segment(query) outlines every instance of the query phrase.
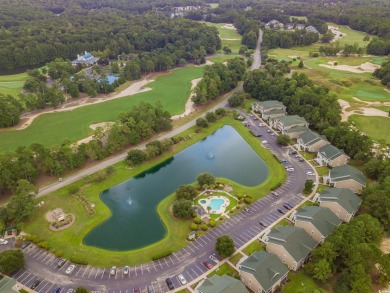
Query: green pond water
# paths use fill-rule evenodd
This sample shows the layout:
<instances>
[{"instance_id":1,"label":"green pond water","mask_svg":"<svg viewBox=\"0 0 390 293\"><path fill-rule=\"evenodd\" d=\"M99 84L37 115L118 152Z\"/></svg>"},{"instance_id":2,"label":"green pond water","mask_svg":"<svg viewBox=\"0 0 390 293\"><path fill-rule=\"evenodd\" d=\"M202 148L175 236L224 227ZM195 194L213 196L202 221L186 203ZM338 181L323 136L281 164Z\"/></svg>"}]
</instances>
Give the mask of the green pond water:
<instances>
[{"instance_id":1,"label":"green pond water","mask_svg":"<svg viewBox=\"0 0 390 293\"><path fill-rule=\"evenodd\" d=\"M174 192L180 185L194 182L199 173L208 172L217 177L224 177L246 186L257 186L266 180L269 172L266 164L245 141L233 127L225 126L201 141L187 148L168 160L144 172L137 176L103 191L100 195L101 200L109 207L112 213L110 218L89 232L83 239L84 244L110 250L124 251L140 248L151 244L163 239L166 234L166 229L157 212L157 207L160 201Z\"/></svg>"}]
</instances>

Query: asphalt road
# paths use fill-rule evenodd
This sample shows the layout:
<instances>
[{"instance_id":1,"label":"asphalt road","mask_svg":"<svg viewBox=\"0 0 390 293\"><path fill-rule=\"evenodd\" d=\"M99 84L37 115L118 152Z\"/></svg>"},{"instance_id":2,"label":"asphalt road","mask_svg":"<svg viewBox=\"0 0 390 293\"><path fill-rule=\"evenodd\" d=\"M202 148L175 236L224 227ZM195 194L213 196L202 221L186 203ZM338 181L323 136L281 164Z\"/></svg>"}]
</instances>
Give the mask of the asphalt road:
<instances>
[{"instance_id":1,"label":"asphalt road","mask_svg":"<svg viewBox=\"0 0 390 293\"><path fill-rule=\"evenodd\" d=\"M26 260L26 267L16 272L11 276L19 282L29 287L37 280L42 280L35 290L41 293L53 292L54 288L61 287L61 293L66 292L71 293L76 288L82 286L96 292L125 293L131 293L135 288L139 288L142 292L147 292L146 287L151 286L155 292L167 292L168 288L164 279L170 276L176 289L181 286L177 276L181 273L189 283L209 270L202 263L207 260L211 265L216 265L219 261L214 248L216 238L227 233L234 239L236 249L242 246L262 232L265 228L259 225L259 221L269 225L279 220L282 215L277 209L288 212L283 206L286 201L294 206L301 202L304 198L300 193L304 186L308 171L314 172L313 168L305 161L301 162L289 155L290 148L283 148L276 143L276 137L267 132L268 127L260 127L258 121L253 120L248 114L243 112L242 114L250 124L249 128L256 135L261 134L259 141L267 140L263 145L282 160L287 160L289 165L295 168L295 172L288 172L288 177L284 184L277 189L278 196L270 194L250 205L249 212L243 211L235 215L203 236L192 242L186 247L163 259L131 267L128 275L123 274L123 268L119 268L114 276L109 275L109 268L100 268L77 265L71 274L67 275L65 271L71 263L67 262L61 267L57 267L59 258L48 252L32 244L24 249ZM126 157L125 153L106 160L94 166L66 178L61 182L57 182L40 189L39 197L73 182L81 178L122 160ZM159 137L164 138L173 136L194 125L195 121L193 120ZM260 67L260 53L261 33L258 46L255 52L253 69ZM227 100L223 100L213 107L213 109L224 106ZM7 246L0 246L0 251L11 246L10 242ZM235 90L241 90L241 85Z\"/></svg>"}]
</instances>

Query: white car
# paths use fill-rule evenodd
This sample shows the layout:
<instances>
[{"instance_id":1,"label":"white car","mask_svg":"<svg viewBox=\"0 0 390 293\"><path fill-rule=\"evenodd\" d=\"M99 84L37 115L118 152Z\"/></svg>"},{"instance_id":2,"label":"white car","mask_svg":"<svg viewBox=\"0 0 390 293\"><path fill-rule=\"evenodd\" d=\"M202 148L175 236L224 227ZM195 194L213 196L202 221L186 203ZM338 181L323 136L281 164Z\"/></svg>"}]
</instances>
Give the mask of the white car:
<instances>
[{"instance_id":1,"label":"white car","mask_svg":"<svg viewBox=\"0 0 390 293\"><path fill-rule=\"evenodd\" d=\"M293 168L287 168L287 170L286 168L287 172L293 172L296 170Z\"/></svg>"},{"instance_id":2,"label":"white car","mask_svg":"<svg viewBox=\"0 0 390 293\"><path fill-rule=\"evenodd\" d=\"M261 142L264 144L268 143L268 141L264 140Z\"/></svg>"},{"instance_id":3,"label":"white car","mask_svg":"<svg viewBox=\"0 0 390 293\"><path fill-rule=\"evenodd\" d=\"M66 269L65 273L69 275L70 274L71 274L73 270L74 270L76 266L72 264L73 265L71 265Z\"/></svg>"},{"instance_id":4,"label":"white car","mask_svg":"<svg viewBox=\"0 0 390 293\"><path fill-rule=\"evenodd\" d=\"M187 282L183 275L181 274L179 274L178 277L179 280L182 285L188 284L187 283Z\"/></svg>"},{"instance_id":5,"label":"white car","mask_svg":"<svg viewBox=\"0 0 390 293\"><path fill-rule=\"evenodd\" d=\"M116 274L116 266L113 266L110 270L110 275L113 276Z\"/></svg>"},{"instance_id":6,"label":"white car","mask_svg":"<svg viewBox=\"0 0 390 293\"><path fill-rule=\"evenodd\" d=\"M1 239L0 242L0 244L4 245L8 244L8 241L3 239Z\"/></svg>"},{"instance_id":7,"label":"white car","mask_svg":"<svg viewBox=\"0 0 390 293\"><path fill-rule=\"evenodd\" d=\"M263 127L266 125L263 123L259 123L258 126Z\"/></svg>"},{"instance_id":8,"label":"white car","mask_svg":"<svg viewBox=\"0 0 390 293\"><path fill-rule=\"evenodd\" d=\"M311 176L312 176L316 175L312 172L310 171L306 173L308 174L306 175Z\"/></svg>"},{"instance_id":9,"label":"white car","mask_svg":"<svg viewBox=\"0 0 390 293\"><path fill-rule=\"evenodd\" d=\"M129 273L129 266L125 266L124 269L123 274L128 275Z\"/></svg>"}]
</instances>

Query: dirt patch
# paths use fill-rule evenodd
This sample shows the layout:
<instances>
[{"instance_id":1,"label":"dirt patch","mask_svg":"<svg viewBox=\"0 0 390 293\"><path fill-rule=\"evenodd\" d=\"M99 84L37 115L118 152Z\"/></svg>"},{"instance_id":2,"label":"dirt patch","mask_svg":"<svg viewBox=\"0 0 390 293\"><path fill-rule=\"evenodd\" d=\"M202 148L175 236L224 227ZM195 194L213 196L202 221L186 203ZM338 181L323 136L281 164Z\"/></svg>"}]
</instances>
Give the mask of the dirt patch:
<instances>
[{"instance_id":1,"label":"dirt patch","mask_svg":"<svg viewBox=\"0 0 390 293\"><path fill-rule=\"evenodd\" d=\"M381 244L380 243L380 248L384 253L389 254L390 252L390 238L383 238Z\"/></svg>"},{"instance_id":2,"label":"dirt patch","mask_svg":"<svg viewBox=\"0 0 390 293\"><path fill-rule=\"evenodd\" d=\"M358 66L344 65L333 65L338 63L336 62L338 61L330 61L326 63L328 64L319 64L319 66L325 67L331 69L346 71L354 73L372 73L378 68L380 68L380 66L369 62L362 63L362 64Z\"/></svg>"},{"instance_id":3,"label":"dirt patch","mask_svg":"<svg viewBox=\"0 0 390 293\"><path fill-rule=\"evenodd\" d=\"M91 129L95 130L99 127L103 127L104 130L106 130L109 126L113 124L115 122L102 122L94 124L93 124L89 126ZM91 135L83 139L77 141L78 146L79 145L83 143L87 143L93 139L93 135Z\"/></svg>"},{"instance_id":4,"label":"dirt patch","mask_svg":"<svg viewBox=\"0 0 390 293\"><path fill-rule=\"evenodd\" d=\"M237 38L221 38L221 40L232 41L238 41L241 39Z\"/></svg>"}]
</instances>

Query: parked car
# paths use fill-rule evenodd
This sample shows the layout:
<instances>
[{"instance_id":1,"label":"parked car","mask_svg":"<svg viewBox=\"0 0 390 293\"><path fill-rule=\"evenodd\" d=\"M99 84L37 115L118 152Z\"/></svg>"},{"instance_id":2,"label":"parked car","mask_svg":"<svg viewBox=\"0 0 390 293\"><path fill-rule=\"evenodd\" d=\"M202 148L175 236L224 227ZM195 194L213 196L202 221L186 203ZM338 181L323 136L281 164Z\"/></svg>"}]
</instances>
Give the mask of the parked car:
<instances>
[{"instance_id":1,"label":"parked car","mask_svg":"<svg viewBox=\"0 0 390 293\"><path fill-rule=\"evenodd\" d=\"M116 266L113 266L110 270L110 275L112 276L116 275L116 270L117 270Z\"/></svg>"},{"instance_id":2,"label":"parked car","mask_svg":"<svg viewBox=\"0 0 390 293\"><path fill-rule=\"evenodd\" d=\"M297 161L301 162L304 162L305 160L302 158Z\"/></svg>"},{"instance_id":3,"label":"parked car","mask_svg":"<svg viewBox=\"0 0 390 293\"><path fill-rule=\"evenodd\" d=\"M285 201L285 205L289 206L290 208L294 208L294 205L290 204L292 203L286 202Z\"/></svg>"},{"instance_id":4,"label":"parked car","mask_svg":"<svg viewBox=\"0 0 390 293\"><path fill-rule=\"evenodd\" d=\"M284 204L283 207L288 210L289 210L292 208L286 204Z\"/></svg>"},{"instance_id":5,"label":"parked car","mask_svg":"<svg viewBox=\"0 0 390 293\"><path fill-rule=\"evenodd\" d=\"M66 262L66 259L62 259L58 262L57 267L59 268L63 266Z\"/></svg>"},{"instance_id":6,"label":"parked car","mask_svg":"<svg viewBox=\"0 0 390 293\"><path fill-rule=\"evenodd\" d=\"M290 151L290 155L296 155L298 153L296 151L292 151L291 153Z\"/></svg>"},{"instance_id":7,"label":"parked car","mask_svg":"<svg viewBox=\"0 0 390 293\"><path fill-rule=\"evenodd\" d=\"M271 133L271 136L275 136L275 133Z\"/></svg>"},{"instance_id":8,"label":"parked car","mask_svg":"<svg viewBox=\"0 0 390 293\"><path fill-rule=\"evenodd\" d=\"M133 288L133 293L140 293L140 292L139 288Z\"/></svg>"},{"instance_id":9,"label":"parked car","mask_svg":"<svg viewBox=\"0 0 390 293\"><path fill-rule=\"evenodd\" d=\"M0 239L0 244L3 245L4 245L8 244L8 240L6 240L2 239L1 241Z\"/></svg>"},{"instance_id":10,"label":"parked car","mask_svg":"<svg viewBox=\"0 0 390 293\"><path fill-rule=\"evenodd\" d=\"M71 274L73 270L74 270L76 266L72 264L72 265L69 266L65 272L65 273L69 275L70 274Z\"/></svg>"},{"instance_id":11,"label":"parked car","mask_svg":"<svg viewBox=\"0 0 390 293\"><path fill-rule=\"evenodd\" d=\"M258 126L263 127L266 125L263 123L259 123Z\"/></svg>"},{"instance_id":12,"label":"parked car","mask_svg":"<svg viewBox=\"0 0 390 293\"><path fill-rule=\"evenodd\" d=\"M259 223L263 228L264 226L264 228L268 226L268 224L267 226L264 222L260 221Z\"/></svg>"},{"instance_id":13,"label":"parked car","mask_svg":"<svg viewBox=\"0 0 390 293\"><path fill-rule=\"evenodd\" d=\"M172 278L166 278L166 279L165 281L169 289L170 290L174 290L175 288L171 279Z\"/></svg>"},{"instance_id":14,"label":"parked car","mask_svg":"<svg viewBox=\"0 0 390 293\"><path fill-rule=\"evenodd\" d=\"M129 266L125 266L124 269L123 274L128 275L129 273Z\"/></svg>"},{"instance_id":15,"label":"parked car","mask_svg":"<svg viewBox=\"0 0 390 293\"><path fill-rule=\"evenodd\" d=\"M274 191L271 191L271 194L277 197L279 195L278 192Z\"/></svg>"},{"instance_id":16,"label":"parked car","mask_svg":"<svg viewBox=\"0 0 390 293\"><path fill-rule=\"evenodd\" d=\"M268 128L267 133L271 133L273 131L269 129Z\"/></svg>"},{"instance_id":17,"label":"parked car","mask_svg":"<svg viewBox=\"0 0 390 293\"><path fill-rule=\"evenodd\" d=\"M293 172L296 170L293 168L287 168L286 171L289 172Z\"/></svg>"},{"instance_id":18,"label":"parked car","mask_svg":"<svg viewBox=\"0 0 390 293\"><path fill-rule=\"evenodd\" d=\"M265 144L269 142L267 140L263 140L262 143Z\"/></svg>"},{"instance_id":19,"label":"parked car","mask_svg":"<svg viewBox=\"0 0 390 293\"><path fill-rule=\"evenodd\" d=\"M285 164L286 162L287 164L288 160L284 159L280 161L282 162L281 163Z\"/></svg>"},{"instance_id":20,"label":"parked car","mask_svg":"<svg viewBox=\"0 0 390 293\"><path fill-rule=\"evenodd\" d=\"M307 174L309 176L314 176L315 175L314 172L310 171L308 171Z\"/></svg>"},{"instance_id":21,"label":"parked car","mask_svg":"<svg viewBox=\"0 0 390 293\"><path fill-rule=\"evenodd\" d=\"M183 275L181 274L179 274L178 277L179 280L182 285L188 284L187 283L187 282Z\"/></svg>"},{"instance_id":22,"label":"parked car","mask_svg":"<svg viewBox=\"0 0 390 293\"><path fill-rule=\"evenodd\" d=\"M61 289L60 287L56 287L53 291L53 293L60 293Z\"/></svg>"},{"instance_id":23,"label":"parked car","mask_svg":"<svg viewBox=\"0 0 390 293\"><path fill-rule=\"evenodd\" d=\"M214 268L212 267L214 266L207 261L203 261L202 264L208 269Z\"/></svg>"},{"instance_id":24,"label":"parked car","mask_svg":"<svg viewBox=\"0 0 390 293\"><path fill-rule=\"evenodd\" d=\"M152 285L148 285L147 288L147 292L150 293L155 293L154 289Z\"/></svg>"},{"instance_id":25,"label":"parked car","mask_svg":"<svg viewBox=\"0 0 390 293\"><path fill-rule=\"evenodd\" d=\"M264 135L260 134L257 134L256 137L262 137Z\"/></svg>"},{"instance_id":26,"label":"parked car","mask_svg":"<svg viewBox=\"0 0 390 293\"><path fill-rule=\"evenodd\" d=\"M280 209L277 209L278 212L282 214L285 214L285 210L284 212L283 210L279 208Z\"/></svg>"},{"instance_id":27,"label":"parked car","mask_svg":"<svg viewBox=\"0 0 390 293\"><path fill-rule=\"evenodd\" d=\"M32 242L26 241L28 242L24 242L22 246L22 249L24 249L28 247L31 243Z\"/></svg>"},{"instance_id":28,"label":"parked car","mask_svg":"<svg viewBox=\"0 0 390 293\"><path fill-rule=\"evenodd\" d=\"M40 280L36 280L30 287L32 289L34 289L38 287L41 282Z\"/></svg>"},{"instance_id":29,"label":"parked car","mask_svg":"<svg viewBox=\"0 0 390 293\"><path fill-rule=\"evenodd\" d=\"M255 116L253 119L255 120L259 120L259 118Z\"/></svg>"}]
</instances>

